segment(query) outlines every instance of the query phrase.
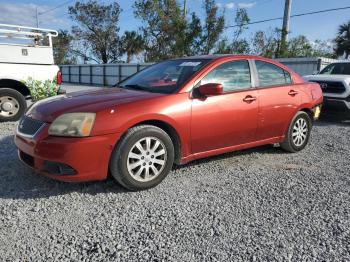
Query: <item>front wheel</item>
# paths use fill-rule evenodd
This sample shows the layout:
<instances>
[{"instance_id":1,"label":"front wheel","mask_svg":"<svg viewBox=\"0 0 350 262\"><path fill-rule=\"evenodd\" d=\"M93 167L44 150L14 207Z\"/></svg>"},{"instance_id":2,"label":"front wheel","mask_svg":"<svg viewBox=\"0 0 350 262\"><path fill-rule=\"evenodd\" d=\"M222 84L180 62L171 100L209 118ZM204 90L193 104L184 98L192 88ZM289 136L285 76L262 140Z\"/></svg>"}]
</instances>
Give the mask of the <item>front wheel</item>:
<instances>
[{"instance_id":1,"label":"front wheel","mask_svg":"<svg viewBox=\"0 0 350 262\"><path fill-rule=\"evenodd\" d=\"M121 140L113 151L110 161L110 171L112 175L121 185L130 190L141 190L153 187L159 184L167 175L171 170L174 160L174 147L171 139L165 131L157 127L149 125L142 125L131 128Z\"/></svg>"},{"instance_id":2,"label":"front wheel","mask_svg":"<svg viewBox=\"0 0 350 262\"><path fill-rule=\"evenodd\" d=\"M18 121L25 112L27 107L26 101L22 94L15 90L7 88L1 88L0 91L0 122L9 121Z\"/></svg>"},{"instance_id":3,"label":"front wheel","mask_svg":"<svg viewBox=\"0 0 350 262\"><path fill-rule=\"evenodd\" d=\"M310 133L312 128L312 121L310 117L306 112L301 111L296 114L296 115L291 122L286 135L285 140L284 142L280 143L281 148L289 152L295 153L296 152L300 151L305 148L305 147L308 143L310 137Z\"/></svg>"}]
</instances>

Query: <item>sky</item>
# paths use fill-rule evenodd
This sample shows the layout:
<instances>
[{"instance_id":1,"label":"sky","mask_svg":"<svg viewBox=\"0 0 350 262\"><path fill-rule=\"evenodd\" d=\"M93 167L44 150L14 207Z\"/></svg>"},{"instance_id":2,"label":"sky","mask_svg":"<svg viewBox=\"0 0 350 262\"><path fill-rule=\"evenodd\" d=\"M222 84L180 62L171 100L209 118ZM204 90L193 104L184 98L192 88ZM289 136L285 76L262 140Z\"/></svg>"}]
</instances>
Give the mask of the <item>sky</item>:
<instances>
[{"instance_id":1,"label":"sky","mask_svg":"<svg viewBox=\"0 0 350 262\"><path fill-rule=\"evenodd\" d=\"M22 0L16 0L8 1L0 0L0 23L4 23L31 26L36 26L36 20L35 16L37 7L39 14L39 27L43 28L58 29L65 29L69 30L73 24L68 14L68 6L73 5L75 0L68 1L66 0L32 0L28 1ZM317 39L326 40L334 39L339 24L344 23L350 20L350 9L300 17L292 18L290 26L290 37L296 36L301 34L306 36L309 40L313 41ZM239 7L246 7L251 21L261 20L283 16L284 6L284 0L241 0L237 1L227 0L216 0L221 12L225 11L226 25L230 25L234 24L234 18L235 10ZM292 14L295 14L326 9L350 6L350 0L292 0ZM128 30L137 30L141 24L139 20L134 17L132 5L134 1L120 0L118 2L123 10L120 17L120 26L121 32ZM253 33L259 30L269 30L276 27L280 28L283 20L279 20L260 24L250 25L245 34L246 37L252 37ZM188 13L195 12L198 16L203 17L204 13L201 0L187 0L187 7ZM225 29L225 35L229 37L233 30L231 29ZM108 0L101 0L100 3L109 3L114 1ZM61 6L54 10L48 11L56 6ZM183 0L178 1L183 3Z\"/></svg>"}]
</instances>

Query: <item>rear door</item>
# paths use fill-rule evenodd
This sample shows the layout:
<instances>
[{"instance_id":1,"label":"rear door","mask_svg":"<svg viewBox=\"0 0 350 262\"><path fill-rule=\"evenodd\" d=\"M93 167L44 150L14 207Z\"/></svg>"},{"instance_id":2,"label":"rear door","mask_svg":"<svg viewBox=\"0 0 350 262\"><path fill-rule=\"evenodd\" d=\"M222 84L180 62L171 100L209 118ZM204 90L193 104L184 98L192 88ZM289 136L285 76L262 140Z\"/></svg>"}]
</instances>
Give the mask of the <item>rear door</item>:
<instances>
[{"instance_id":1,"label":"rear door","mask_svg":"<svg viewBox=\"0 0 350 262\"><path fill-rule=\"evenodd\" d=\"M247 143L255 141L258 121L258 103L257 90L253 88L249 62L246 60L235 60L220 64L200 80L197 84L195 88L201 85L209 83L218 83L223 84L224 94L215 96L204 97L194 97L192 101L192 117L191 126L192 148L192 153L198 153Z\"/></svg>"},{"instance_id":2,"label":"rear door","mask_svg":"<svg viewBox=\"0 0 350 262\"><path fill-rule=\"evenodd\" d=\"M256 82L257 82L259 101L259 120L257 136L258 141L275 137L283 136L286 128L301 103L301 97L297 86L293 84L289 72L274 64L259 60L255 60Z\"/></svg>"}]
</instances>

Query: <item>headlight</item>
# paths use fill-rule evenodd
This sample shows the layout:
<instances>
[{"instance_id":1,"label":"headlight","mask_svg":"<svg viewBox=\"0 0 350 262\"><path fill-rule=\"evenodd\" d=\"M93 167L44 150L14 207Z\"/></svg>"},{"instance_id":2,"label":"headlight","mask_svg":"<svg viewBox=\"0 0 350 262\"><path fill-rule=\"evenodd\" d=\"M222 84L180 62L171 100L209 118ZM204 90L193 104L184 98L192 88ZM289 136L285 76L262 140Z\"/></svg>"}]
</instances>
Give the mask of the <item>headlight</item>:
<instances>
[{"instance_id":1,"label":"headlight","mask_svg":"<svg viewBox=\"0 0 350 262\"><path fill-rule=\"evenodd\" d=\"M95 121L96 113L68 113L62 115L55 119L53 123L50 126L48 131L49 135L60 136L83 137L89 136Z\"/></svg>"}]
</instances>

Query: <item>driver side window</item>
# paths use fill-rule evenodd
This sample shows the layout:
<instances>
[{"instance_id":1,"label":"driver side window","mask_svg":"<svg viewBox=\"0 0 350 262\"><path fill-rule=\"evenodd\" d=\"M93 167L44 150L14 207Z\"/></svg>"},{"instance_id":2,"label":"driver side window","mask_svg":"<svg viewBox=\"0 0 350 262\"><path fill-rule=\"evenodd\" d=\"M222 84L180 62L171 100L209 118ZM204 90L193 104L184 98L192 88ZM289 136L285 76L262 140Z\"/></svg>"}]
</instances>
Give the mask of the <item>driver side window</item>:
<instances>
[{"instance_id":1,"label":"driver side window","mask_svg":"<svg viewBox=\"0 0 350 262\"><path fill-rule=\"evenodd\" d=\"M233 61L227 62L217 67L210 72L200 81L200 86L209 83L219 83L223 85L224 92L230 92L250 88L251 86L251 80L250 69L249 64L247 60L241 60L237 61Z\"/></svg>"}]
</instances>

